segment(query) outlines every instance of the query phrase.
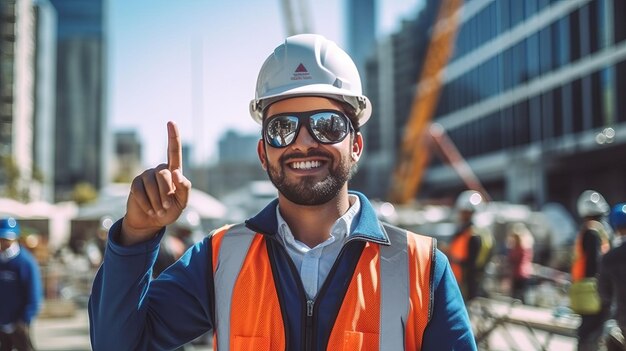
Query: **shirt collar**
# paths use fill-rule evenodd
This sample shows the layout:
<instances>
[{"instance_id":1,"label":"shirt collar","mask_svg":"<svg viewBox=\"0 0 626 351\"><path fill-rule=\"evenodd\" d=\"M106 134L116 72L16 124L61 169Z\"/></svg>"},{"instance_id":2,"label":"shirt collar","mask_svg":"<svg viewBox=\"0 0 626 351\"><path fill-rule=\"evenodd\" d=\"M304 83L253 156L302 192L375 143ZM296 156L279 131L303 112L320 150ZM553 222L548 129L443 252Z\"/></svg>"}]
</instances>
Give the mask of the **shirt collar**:
<instances>
[{"instance_id":1,"label":"shirt collar","mask_svg":"<svg viewBox=\"0 0 626 351\"><path fill-rule=\"evenodd\" d=\"M339 239L349 236L352 232L352 225L353 221L358 214L361 208L360 200L357 195L349 194L349 200L352 204L346 213L336 220L331 229L330 236ZM278 224L278 235L284 240L295 239L288 225L280 213L279 206L276 206L276 216Z\"/></svg>"},{"instance_id":2,"label":"shirt collar","mask_svg":"<svg viewBox=\"0 0 626 351\"><path fill-rule=\"evenodd\" d=\"M20 251L20 247L18 243L15 241L5 250L6 251L0 252L0 261L2 262L6 262L10 260L18 255Z\"/></svg>"}]
</instances>

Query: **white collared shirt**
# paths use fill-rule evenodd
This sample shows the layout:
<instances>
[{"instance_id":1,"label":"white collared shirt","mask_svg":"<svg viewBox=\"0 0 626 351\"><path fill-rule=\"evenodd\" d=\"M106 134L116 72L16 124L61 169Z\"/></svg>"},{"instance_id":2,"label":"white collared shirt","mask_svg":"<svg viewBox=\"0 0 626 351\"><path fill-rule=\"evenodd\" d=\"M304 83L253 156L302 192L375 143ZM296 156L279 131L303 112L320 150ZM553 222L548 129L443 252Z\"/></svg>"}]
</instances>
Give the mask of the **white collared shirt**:
<instances>
[{"instance_id":1,"label":"white collared shirt","mask_svg":"<svg viewBox=\"0 0 626 351\"><path fill-rule=\"evenodd\" d=\"M15 241L4 251L0 252L0 262L7 262L18 255L20 251L20 247L17 241Z\"/></svg>"},{"instance_id":2,"label":"white collared shirt","mask_svg":"<svg viewBox=\"0 0 626 351\"><path fill-rule=\"evenodd\" d=\"M350 194L349 199L352 204L346 213L338 219L331 228L330 237L325 241L312 248L301 242L295 239L289 227L281 215L278 205L276 211L278 226L278 234L283 244L298 270L306 293L309 299L313 299L316 295L329 273L345 241L351 232L352 225L354 217L359 213L361 207L359 198L355 195Z\"/></svg>"}]
</instances>

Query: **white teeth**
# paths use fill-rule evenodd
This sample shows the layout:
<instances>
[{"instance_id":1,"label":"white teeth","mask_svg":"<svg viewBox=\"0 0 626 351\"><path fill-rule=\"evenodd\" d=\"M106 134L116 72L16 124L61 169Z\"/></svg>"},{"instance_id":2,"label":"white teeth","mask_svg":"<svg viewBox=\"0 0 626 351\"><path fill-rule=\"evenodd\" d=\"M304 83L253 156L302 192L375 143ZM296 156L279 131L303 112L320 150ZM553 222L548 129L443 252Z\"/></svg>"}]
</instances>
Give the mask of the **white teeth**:
<instances>
[{"instance_id":1,"label":"white teeth","mask_svg":"<svg viewBox=\"0 0 626 351\"><path fill-rule=\"evenodd\" d=\"M317 168L321 166L321 165L320 161L303 161L299 162L295 162L291 164L292 168L297 169L308 169Z\"/></svg>"}]
</instances>

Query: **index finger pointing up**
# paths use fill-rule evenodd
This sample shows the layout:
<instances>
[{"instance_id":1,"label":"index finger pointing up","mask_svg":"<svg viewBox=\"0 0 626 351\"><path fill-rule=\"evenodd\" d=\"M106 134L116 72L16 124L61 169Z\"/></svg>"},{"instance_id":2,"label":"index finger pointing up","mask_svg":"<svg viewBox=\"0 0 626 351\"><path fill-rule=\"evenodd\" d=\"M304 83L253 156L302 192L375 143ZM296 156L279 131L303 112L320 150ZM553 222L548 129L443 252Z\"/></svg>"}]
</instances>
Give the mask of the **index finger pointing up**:
<instances>
[{"instance_id":1,"label":"index finger pointing up","mask_svg":"<svg viewBox=\"0 0 626 351\"><path fill-rule=\"evenodd\" d=\"M181 145L180 136L177 126L174 122L170 121L167 123L168 135L168 169L171 171L178 169L182 171L182 149Z\"/></svg>"}]
</instances>

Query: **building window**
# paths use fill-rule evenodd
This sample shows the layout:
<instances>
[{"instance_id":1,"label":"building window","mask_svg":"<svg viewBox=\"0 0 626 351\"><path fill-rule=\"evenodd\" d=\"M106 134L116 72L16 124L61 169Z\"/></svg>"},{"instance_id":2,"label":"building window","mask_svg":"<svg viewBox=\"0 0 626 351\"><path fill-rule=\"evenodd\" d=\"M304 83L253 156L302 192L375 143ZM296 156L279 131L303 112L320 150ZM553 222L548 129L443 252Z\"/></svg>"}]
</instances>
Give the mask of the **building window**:
<instances>
[{"instance_id":1,"label":"building window","mask_svg":"<svg viewBox=\"0 0 626 351\"><path fill-rule=\"evenodd\" d=\"M571 100L572 108L572 124L574 133L581 132L583 129L583 102L582 83L581 79L576 79L572 84L572 102Z\"/></svg>"},{"instance_id":2,"label":"building window","mask_svg":"<svg viewBox=\"0 0 626 351\"><path fill-rule=\"evenodd\" d=\"M616 90L617 88L616 96L622 97L626 96L626 61L622 61L616 65ZM622 98L618 98L616 104L617 102L617 121L620 123L626 122L626 99Z\"/></svg>"},{"instance_id":3,"label":"building window","mask_svg":"<svg viewBox=\"0 0 626 351\"><path fill-rule=\"evenodd\" d=\"M559 137L564 135L565 130L564 125L563 104L563 88L558 87L553 90L552 97L553 95L553 104L552 102L553 109L553 113L552 117L553 123L553 137Z\"/></svg>"},{"instance_id":4,"label":"building window","mask_svg":"<svg viewBox=\"0 0 626 351\"><path fill-rule=\"evenodd\" d=\"M539 50L537 54L539 59L539 68L540 74L546 74L552 70L556 62L556 52L555 45L552 45L551 31L554 26L549 26L542 29L539 33Z\"/></svg>"},{"instance_id":5,"label":"building window","mask_svg":"<svg viewBox=\"0 0 626 351\"><path fill-rule=\"evenodd\" d=\"M603 31L601 19L601 13L599 13L600 1L595 1L587 5L588 9L588 28L590 29L589 34L589 45L590 53L592 54L596 52L600 49L601 45L601 38Z\"/></svg>"},{"instance_id":6,"label":"building window","mask_svg":"<svg viewBox=\"0 0 626 351\"><path fill-rule=\"evenodd\" d=\"M512 132L514 127L512 121L513 123L513 111L512 107L508 107L500 110L501 127L502 127L500 135L501 135L503 149L509 148L509 147L513 146L513 136Z\"/></svg>"},{"instance_id":7,"label":"building window","mask_svg":"<svg viewBox=\"0 0 626 351\"><path fill-rule=\"evenodd\" d=\"M514 106L514 145L519 146L528 144L530 141L530 128L529 117L528 100L524 100Z\"/></svg>"},{"instance_id":8,"label":"building window","mask_svg":"<svg viewBox=\"0 0 626 351\"><path fill-rule=\"evenodd\" d=\"M510 16L510 0L501 0L496 2L497 6L497 10L499 14L498 19L498 26L497 28L500 33L507 31L511 27Z\"/></svg>"},{"instance_id":9,"label":"building window","mask_svg":"<svg viewBox=\"0 0 626 351\"><path fill-rule=\"evenodd\" d=\"M541 95L541 113L542 135L542 140L548 140L553 137L554 121L553 93L552 91L548 91Z\"/></svg>"},{"instance_id":10,"label":"building window","mask_svg":"<svg viewBox=\"0 0 626 351\"><path fill-rule=\"evenodd\" d=\"M601 83L601 71L596 71L591 76L591 98L592 124L592 128L599 128L605 125L602 98L603 89Z\"/></svg>"},{"instance_id":11,"label":"building window","mask_svg":"<svg viewBox=\"0 0 626 351\"><path fill-rule=\"evenodd\" d=\"M556 27L554 31L554 36L555 40L553 40L554 45L557 49L557 64L555 68L557 68L567 64L571 61L570 56L570 42L569 21L569 17L566 16L558 21Z\"/></svg>"},{"instance_id":12,"label":"building window","mask_svg":"<svg viewBox=\"0 0 626 351\"><path fill-rule=\"evenodd\" d=\"M540 62L539 37L539 33L535 33L527 38L526 41L527 65L525 75L527 80L531 80L537 77L540 73L540 67L539 60ZM547 53L549 56L549 49Z\"/></svg>"},{"instance_id":13,"label":"building window","mask_svg":"<svg viewBox=\"0 0 626 351\"><path fill-rule=\"evenodd\" d=\"M581 57L581 42L580 23L581 25L580 16L580 11L578 10L573 12L569 16L570 47L570 58L573 63Z\"/></svg>"},{"instance_id":14,"label":"building window","mask_svg":"<svg viewBox=\"0 0 626 351\"><path fill-rule=\"evenodd\" d=\"M618 43L622 41L626 40L626 1L622 0L614 0L613 3L613 11L614 17L613 21L614 25L614 35L615 43Z\"/></svg>"}]
</instances>

